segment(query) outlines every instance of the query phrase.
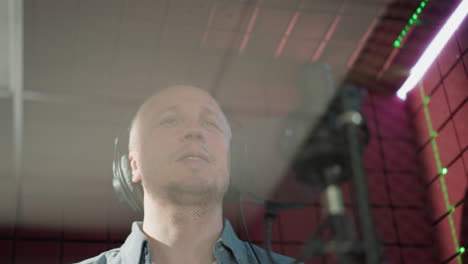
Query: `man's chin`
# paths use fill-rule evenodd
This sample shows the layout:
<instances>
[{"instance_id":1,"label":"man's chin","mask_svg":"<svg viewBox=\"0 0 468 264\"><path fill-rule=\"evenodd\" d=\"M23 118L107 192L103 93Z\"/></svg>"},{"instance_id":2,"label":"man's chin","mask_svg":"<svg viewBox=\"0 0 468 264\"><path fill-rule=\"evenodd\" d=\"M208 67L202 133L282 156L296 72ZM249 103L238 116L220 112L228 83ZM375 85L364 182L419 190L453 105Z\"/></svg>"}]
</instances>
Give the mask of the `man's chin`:
<instances>
[{"instance_id":1,"label":"man's chin","mask_svg":"<svg viewBox=\"0 0 468 264\"><path fill-rule=\"evenodd\" d=\"M169 201L175 205L186 206L204 206L221 202L224 196L225 192L225 188L220 188L216 186L207 184L203 184L199 182L193 183L183 182L185 183L171 183L164 186L157 191L152 194ZM148 190L146 191L153 192L149 190Z\"/></svg>"}]
</instances>

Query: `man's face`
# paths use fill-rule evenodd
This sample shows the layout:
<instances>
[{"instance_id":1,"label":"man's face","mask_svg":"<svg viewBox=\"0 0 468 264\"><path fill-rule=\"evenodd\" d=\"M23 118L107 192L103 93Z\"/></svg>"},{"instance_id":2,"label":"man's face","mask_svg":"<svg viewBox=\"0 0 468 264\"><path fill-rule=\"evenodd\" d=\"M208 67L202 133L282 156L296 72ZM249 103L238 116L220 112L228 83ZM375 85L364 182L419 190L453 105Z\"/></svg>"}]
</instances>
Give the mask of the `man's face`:
<instances>
[{"instance_id":1,"label":"man's face","mask_svg":"<svg viewBox=\"0 0 468 264\"><path fill-rule=\"evenodd\" d=\"M137 152L130 153L135 176L140 173L146 195L151 195L155 198L169 199L173 202L186 205L193 204L208 203L214 199L221 200L228 186L229 180L229 147L230 141L228 127L223 115L217 103L204 91L191 87L172 87L161 92L151 99L142 107L137 126L138 142Z\"/></svg>"}]
</instances>

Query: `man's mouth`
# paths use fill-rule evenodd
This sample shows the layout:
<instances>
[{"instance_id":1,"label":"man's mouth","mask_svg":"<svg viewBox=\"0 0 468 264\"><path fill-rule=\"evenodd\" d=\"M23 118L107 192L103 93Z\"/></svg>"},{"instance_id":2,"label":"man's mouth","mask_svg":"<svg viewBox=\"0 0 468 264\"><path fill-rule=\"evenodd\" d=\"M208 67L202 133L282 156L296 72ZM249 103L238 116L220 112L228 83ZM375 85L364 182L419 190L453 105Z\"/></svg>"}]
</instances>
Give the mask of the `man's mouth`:
<instances>
[{"instance_id":1,"label":"man's mouth","mask_svg":"<svg viewBox=\"0 0 468 264\"><path fill-rule=\"evenodd\" d=\"M210 161L209 156L201 152L188 152L183 154L176 160L178 161L191 162L195 162L199 163L203 162L204 163L209 163Z\"/></svg>"},{"instance_id":2,"label":"man's mouth","mask_svg":"<svg viewBox=\"0 0 468 264\"><path fill-rule=\"evenodd\" d=\"M186 157L185 159L194 160L205 160L199 157L189 156L190 157Z\"/></svg>"}]
</instances>

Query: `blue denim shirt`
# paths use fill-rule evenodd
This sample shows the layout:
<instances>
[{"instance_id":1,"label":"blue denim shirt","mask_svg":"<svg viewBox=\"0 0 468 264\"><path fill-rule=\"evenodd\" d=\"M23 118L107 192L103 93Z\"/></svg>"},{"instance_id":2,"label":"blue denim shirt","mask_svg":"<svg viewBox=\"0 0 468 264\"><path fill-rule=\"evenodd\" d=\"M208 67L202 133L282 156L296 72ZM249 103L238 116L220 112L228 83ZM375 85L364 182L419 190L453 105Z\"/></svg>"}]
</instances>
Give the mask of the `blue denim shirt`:
<instances>
[{"instance_id":1,"label":"blue denim shirt","mask_svg":"<svg viewBox=\"0 0 468 264\"><path fill-rule=\"evenodd\" d=\"M150 246L146 236L141 230L141 222L133 222L131 234L127 238L123 245L119 248L109 250L95 257L79 262L79 264L151 264ZM229 264L233 263L242 264L258 263L248 243L240 240L235 233L229 221L225 218L223 231L220 238L215 244L213 250L217 264ZM256 245L252 245L261 263L262 264L267 264L269 263L266 251ZM277 264L293 263L293 259L279 254L273 253L273 258Z\"/></svg>"}]
</instances>

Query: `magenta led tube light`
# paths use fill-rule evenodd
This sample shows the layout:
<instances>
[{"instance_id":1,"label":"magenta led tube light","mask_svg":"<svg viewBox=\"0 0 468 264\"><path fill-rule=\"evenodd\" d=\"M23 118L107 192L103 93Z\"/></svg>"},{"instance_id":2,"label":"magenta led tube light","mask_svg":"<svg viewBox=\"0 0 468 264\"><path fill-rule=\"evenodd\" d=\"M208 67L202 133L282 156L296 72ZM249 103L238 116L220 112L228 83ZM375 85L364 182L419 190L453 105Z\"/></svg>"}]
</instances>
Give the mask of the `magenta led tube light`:
<instances>
[{"instance_id":1,"label":"magenta led tube light","mask_svg":"<svg viewBox=\"0 0 468 264\"><path fill-rule=\"evenodd\" d=\"M462 22L466 16L468 11L468 0L462 0L459 5L426 49L423 54L418 61L410 71L410 75L404 83L397 92L397 96L402 99L405 100L408 92L413 89L423 76L446 44L450 38L457 29Z\"/></svg>"}]
</instances>

